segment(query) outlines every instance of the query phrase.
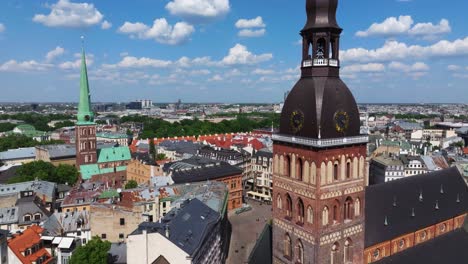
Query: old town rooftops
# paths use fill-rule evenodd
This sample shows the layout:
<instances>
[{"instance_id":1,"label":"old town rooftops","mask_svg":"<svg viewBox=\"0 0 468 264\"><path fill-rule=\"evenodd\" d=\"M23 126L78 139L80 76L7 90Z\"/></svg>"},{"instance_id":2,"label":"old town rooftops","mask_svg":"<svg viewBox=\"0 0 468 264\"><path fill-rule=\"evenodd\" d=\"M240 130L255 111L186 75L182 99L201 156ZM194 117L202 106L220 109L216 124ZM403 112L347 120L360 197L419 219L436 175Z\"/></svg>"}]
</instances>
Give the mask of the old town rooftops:
<instances>
[{"instance_id":1,"label":"old town rooftops","mask_svg":"<svg viewBox=\"0 0 468 264\"><path fill-rule=\"evenodd\" d=\"M450 219L456 216L462 215L468 211L468 186L466 185L457 168L452 168L431 173L404 178L399 180L370 186L366 189L366 225L365 248L369 247L430 226Z\"/></svg>"},{"instance_id":2,"label":"old town rooftops","mask_svg":"<svg viewBox=\"0 0 468 264\"><path fill-rule=\"evenodd\" d=\"M210 208L202 202L197 199L189 200L179 209L173 209L162 219L162 223L155 223L145 222L139 225L139 227L130 235L140 235L145 231L149 233L159 233L165 237L178 247L191 256L194 255L210 234L210 231L220 218L220 214ZM168 238L166 235L166 227L168 230Z\"/></svg>"}]
</instances>

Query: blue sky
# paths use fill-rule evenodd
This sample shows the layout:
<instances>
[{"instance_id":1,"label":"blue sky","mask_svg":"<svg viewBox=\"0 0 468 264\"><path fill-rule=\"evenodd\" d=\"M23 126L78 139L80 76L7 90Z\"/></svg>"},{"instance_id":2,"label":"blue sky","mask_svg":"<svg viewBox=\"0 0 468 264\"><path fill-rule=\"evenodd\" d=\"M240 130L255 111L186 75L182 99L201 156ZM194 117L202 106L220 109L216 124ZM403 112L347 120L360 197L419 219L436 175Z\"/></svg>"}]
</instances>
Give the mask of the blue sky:
<instances>
[{"instance_id":1,"label":"blue sky","mask_svg":"<svg viewBox=\"0 0 468 264\"><path fill-rule=\"evenodd\" d=\"M298 33L305 23L305 0L137 0L133 1L83 0L1 0L0 5L0 101L30 102L35 101L74 101L78 100L80 36L85 36L85 45L88 56L88 70L93 101L120 102L146 98L159 102L173 102L179 98L187 102L280 102L285 91L290 89L298 79L301 50ZM344 29L341 42L342 77L360 103L382 102L421 103L441 102L468 103L468 33L466 13L468 1L451 1L447 6L435 0L341 0L338 13L339 24Z\"/></svg>"}]
</instances>

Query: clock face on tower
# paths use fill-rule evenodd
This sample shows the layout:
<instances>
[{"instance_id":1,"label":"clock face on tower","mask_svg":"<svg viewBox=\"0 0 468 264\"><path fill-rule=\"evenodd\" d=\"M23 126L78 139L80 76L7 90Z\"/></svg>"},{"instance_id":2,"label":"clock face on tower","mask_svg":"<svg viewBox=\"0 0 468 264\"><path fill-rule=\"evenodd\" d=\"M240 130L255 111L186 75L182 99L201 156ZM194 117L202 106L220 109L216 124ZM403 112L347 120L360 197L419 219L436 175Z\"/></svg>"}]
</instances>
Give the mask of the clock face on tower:
<instances>
[{"instance_id":1,"label":"clock face on tower","mask_svg":"<svg viewBox=\"0 0 468 264\"><path fill-rule=\"evenodd\" d=\"M85 121L90 121L90 117L91 116L87 115L83 118L85 118Z\"/></svg>"},{"instance_id":2,"label":"clock face on tower","mask_svg":"<svg viewBox=\"0 0 468 264\"><path fill-rule=\"evenodd\" d=\"M349 126L349 121L350 119L348 114L344 111L337 111L334 116L335 126L336 131L342 133L346 132Z\"/></svg>"},{"instance_id":3,"label":"clock face on tower","mask_svg":"<svg viewBox=\"0 0 468 264\"><path fill-rule=\"evenodd\" d=\"M304 115L302 111L296 110L291 113L290 120L290 125L293 132L296 133L300 131L303 127L304 123Z\"/></svg>"}]
</instances>

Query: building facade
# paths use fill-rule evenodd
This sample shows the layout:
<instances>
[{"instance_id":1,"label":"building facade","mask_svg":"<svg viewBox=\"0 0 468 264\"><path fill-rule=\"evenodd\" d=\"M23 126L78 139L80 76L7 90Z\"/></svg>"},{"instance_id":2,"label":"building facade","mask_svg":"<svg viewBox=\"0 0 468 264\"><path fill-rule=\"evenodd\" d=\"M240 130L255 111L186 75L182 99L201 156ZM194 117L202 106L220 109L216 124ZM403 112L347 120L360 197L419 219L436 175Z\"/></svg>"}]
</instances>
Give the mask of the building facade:
<instances>
[{"instance_id":1,"label":"building facade","mask_svg":"<svg viewBox=\"0 0 468 264\"><path fill-rule=\"evenodd\" d=\"M307 22L301 33L303 43L302 76L287 97L281 115L279 133L273 135L273 241L273 263L362 263L364 244L364 211L366 172L367 136L360 135L360 117L356 102L352 94L339 77L339 47L341 30L336 21L337 0L306 0Z\"/></svg>"},{"instance_id":2,"label":"building facade","mask_svg":"<svg viewBox=\"0 0 468 264\"><path fill-rule=\"evenodd\" d=\"M247 192L247 197L252 198L256 200L263 201L272 201L272 191L273 185L272 186L273 163L273 157L272 152L267 149L262 149L254 154L250 162L248 172L248 178L247 183L251 189L251 190Z\"/></svg>"}]
</instances>

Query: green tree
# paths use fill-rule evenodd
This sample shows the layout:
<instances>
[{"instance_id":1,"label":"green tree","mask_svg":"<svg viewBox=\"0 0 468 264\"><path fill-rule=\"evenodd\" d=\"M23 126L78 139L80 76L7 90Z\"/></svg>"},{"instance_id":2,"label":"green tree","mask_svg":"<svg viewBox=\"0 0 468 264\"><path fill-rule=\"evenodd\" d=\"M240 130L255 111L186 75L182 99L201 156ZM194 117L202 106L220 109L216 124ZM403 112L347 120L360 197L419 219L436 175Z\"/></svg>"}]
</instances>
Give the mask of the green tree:
<instances>
[{"instance_id":1,"label":"green tree","mask_svg":"<svg viewBox=\"0 0 468 264\"><path fill-rule=\"evenodd\" d=\"M9 178L9 183L15 183L35 180L35 179L53 182L63 184L73 184L77 181L78 177L78 172L76 168L70 165L61 164L57 168L52 164L48 162L40 161L35 161L22 165L16 172L16 176L10 179Z\"/></svg>"},{"instance_id":2,"label":"green tree","mask_svg":"<svg viewBox=\"0 0 468 264\"><path fill-rule=\"evenodd\" d=\"M125 186L125 189L133 189L138 187L138 183L136 181L132 180L131 180L127 182Z\"/></svg>"},{"instance_id":3,"label":"green tree","mask_svg":"<svg viewBox=\"0 0 468 264\"><path fill-rule=\"evenodd\" d=\"M62 144L63 144L63 141L55 140L48 141L44 141L40 142L26 136L13 134L6 137L0 137L0 151L5 151L9 149L12 149L28 147L32 147L40 145Z\"/></svg>"},{"instance_id":4,"label":"green tree","mask_svg":"<svg viewBox=\"0 0 468 264\"><path fill-rule=\"evenodd\" d=\"M150 139L149 148L149 152L151 156L151 157L154 161L156 158L156 150L155 146L154 141L153 139Z\"/></svg>"},{"instance_id":5,"label":"green tree","mask_svg":"<svg viewBox=\"0 0 468 264\"><path fill-rule=\"evenodd\" d=\"M109 256L108 251L110 250L111 244L110 242L101 240L99 237L95 236L84 246L80 246L74 251L72 256L70 260L70 264L81 264L85 263L94 264L107 264Z\"/></svg>"},{"instance_id":6,"label":"green tree","mask_svg":"<svg viewBox=\"0 0 468 264\"><path fill-rule=\"evenodd\" d=\"M78 171L74 166L66 164L61 164L56 167L56 178L54 182L64 183L69 184L74 184L78 179Z\"/></svg>"},{"instance_id":7,"label":"green tree","mask_svg":"<svg viewBox=\"0 0 468 264\"><path fill-rule=\"evenodd\" d=\"M163 153L161 153L156 156L156 161L166 160L164 159L166 159L166 155Z\"/></svg>"},{"instance_id":8,"label":"green tree","mask_svg":"<svg viewBox=\"0 0 468 264\"><path fill-rule=\"evenodd\" d=\"M65 127L70 127L75 125L75 123L71 121L67 120L63 121L62 121L55 124L54 129L57 129Z\"/></svg>"}]
</instances>

